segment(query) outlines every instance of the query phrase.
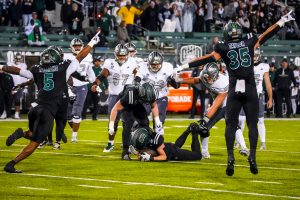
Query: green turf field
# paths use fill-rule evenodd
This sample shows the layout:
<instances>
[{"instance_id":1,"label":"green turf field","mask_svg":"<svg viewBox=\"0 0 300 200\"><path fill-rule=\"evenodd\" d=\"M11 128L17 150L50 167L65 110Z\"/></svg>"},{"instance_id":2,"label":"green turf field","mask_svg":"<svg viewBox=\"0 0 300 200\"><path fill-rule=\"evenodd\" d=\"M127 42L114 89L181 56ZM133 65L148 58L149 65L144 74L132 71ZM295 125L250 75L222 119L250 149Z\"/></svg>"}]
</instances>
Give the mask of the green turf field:
<instances>
[{"instance_id":1,"label":"green turf field","mask_svg":"<svg viewBox=\"0 0 300 200\"><path fill-rule=\"evenodd\" d=\"M300 121L273 121L266 121L267 135L267 151L258 151L257 158L259 170L259 175L251 175L246 158L236 153L235 173L233 177L227 177L225 173L226 163L226 153L224 135L224 121L219 122L211 131L210 144L210 159L193 162L177 162L145 163L138 161L124 161L120 160L121 148L121 127L116 138L115 151L111 153L103 153L102 151L107 142L107 121L83 121L79 133L79 142L75 144L70 143L62 144L62 150L54 150L49 146L37 151L15 167L23 171L23 174L7 174L2 170L6 162L10 161L22 148L28 141L20 139L11 147L5 147L6 137L17 127L27 128L27 122L18 122L0 121L0 199L28 199L32 200L53 199L175 199L300 199ZM191 121L177 120L175 121L166 121L165 140L174 142L183 129ZM185 148L190 149L190 138L186 143ZM66 132L69 139L71 134L68 127Z\"/></svg>"}]
</instances>

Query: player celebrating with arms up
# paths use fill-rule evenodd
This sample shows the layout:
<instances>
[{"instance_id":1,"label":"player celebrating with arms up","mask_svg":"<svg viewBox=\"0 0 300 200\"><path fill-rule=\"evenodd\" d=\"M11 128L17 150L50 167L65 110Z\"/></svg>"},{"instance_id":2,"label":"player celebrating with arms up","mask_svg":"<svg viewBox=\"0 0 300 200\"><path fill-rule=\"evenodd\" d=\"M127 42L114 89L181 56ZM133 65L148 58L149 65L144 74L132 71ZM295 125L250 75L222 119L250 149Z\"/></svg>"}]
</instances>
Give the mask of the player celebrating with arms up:
<instances>
[{"instance_id":1,"label":"player celebrating with arms up","mask_svg":"<svg viewBox=\"0 0 300 200\"><path fill-rule=\"evenodd\" d=\"M232 176L234 173L234 165L235 161L234 154L234 144L236 127L238 126L238 119L241 107L245 111L247 123L249 128L250 152L248 159L251 173L256 174L258 173L256 161L256 151L258 135L257 125L258 119L258 99L254 75L253 64L254 50L275 34L287 22L294 20L290 11L289 13L285 15L276 23L267 29L263 34L258 37L250 33L246 37L242 38L242 28L237 22L229 22L224 28L224 40L216 45L213 52L205 56L200 57L180 67L179 70L193 67L197 67L206 63L222 59L226 64L229 74L229 88L226 109L226 129L225 133L228 157L228 162L226 172L227 176Z\"/></svg>"}]
</instances>

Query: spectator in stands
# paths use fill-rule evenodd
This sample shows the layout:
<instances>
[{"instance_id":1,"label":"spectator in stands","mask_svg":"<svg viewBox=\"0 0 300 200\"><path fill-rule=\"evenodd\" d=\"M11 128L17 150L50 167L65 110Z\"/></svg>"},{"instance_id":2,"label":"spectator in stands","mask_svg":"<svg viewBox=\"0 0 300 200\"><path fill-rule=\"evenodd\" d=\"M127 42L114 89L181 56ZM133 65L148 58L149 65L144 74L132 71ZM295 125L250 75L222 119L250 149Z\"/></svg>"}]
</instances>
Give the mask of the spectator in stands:
<instances>
[{"instance_id":1,"label":"spectator in stands","mask_svg":"<svg viewBox=\"0 0 300 200\"><path fill-rule=\"evenodd\" d=\"M0 115L2 112L2 116L1 114L0 119L11 118L12 97L12 89L14 85L12 76L9 74L5 73L2 71L0 71L0 101Z\"/></svg>"},{"instance_id":2,"label":"spectator in stands","mask_svg":"<svg viewBox=\"0 0 300 200\"><path fill-rule=\"evenodd\" d=\"M296 4L298 5L295 7L295 16L296 14L295 20L299 28L300 26L300 4Z\"/></svg>"},{"instance_id":3,"label":"spectator in stands","mask_svg":"<svg viewBox=\"0 0 300 200\"><path fill-rule=\"evenodd\" d=\"M71 15L72 13L72 0L66 0L65 4L62 5L61 12L61 20L63 24L63 29L68 29L66 30L70 31L70 25L72 21Z\"/></svg>"},{"instance_id":4,"label":"spectator in stands","mask_svg":"<svg viewBox=\"0 0 300 200\"><path fill-rule=\"evenodd\" d=\"M235 14L236 16L236 8L235 4L239 5L236 3L238 2L233 1L235 0L230 0L229 3L230 4L227 4L224 8L224 16L226 20L231 19Z\"/></svg>"},{"instance_id":5,"label":"spectator in stands","mask_svg":"<svg viewBox=\"0 0 300 200\"><path fill-rule=\"evenodd\" d=\"M54 17L56 5L55 4L56 1L52 0L45 0L45 10L43 18L44 18L45 15L47 15L50 22L51 23L52 23L51 25L55 24L54 21Z\"/></svg>"},{"instance_id":6,"label":"spectator in stands","mask_svg":"<svg viewBox=\"0 0 300 200\"><path fill-rule=\"evenodd\" d=\"M45 0L33 0L33 11L37 13L37 18L40 20L42 20L44 11L45 9Z\"/></svg>"},{"instance_id":7,"label":"spectator in stands","mask_svg":"<svg viewBox=\"0 0 300 200\"><path fill-rule=\"evenodd\" d=\"M122 21L121 22L117 29L117 33L118 43L123 44L124 44L130 41L130 38L127 31L126 27L126 23L124 20Z\"/></svg>"},{"instance_id":8,"label":"spectator in stands","mask_svg":"<svg viewBox=\"0 0 300 200\"><path fill-rule=\"evenodd\" d=\"M186 1L182 10L182 26L183 32L192 32L193 30L194 18L194 14L197 9L197 7L193 1L194 0L186 0Z\"/></svg>"},{"instance_id":9,"label":"spectator in stands","mask_svg":"<svg viewBox=\"0 0 300 200\"><path fill-rule=\"evenodd\" d=\"M4 18L2 17L3 13L3 4L4 3L0 2L0 25L2 25L3 21Z\"/></svg>"},{"instance_id":10,"label":"spectator in stands","mask_svg":"<svg viewBox=\"0 0 300 200\"><path fill-rule=\"evenodd\" d=\"M32 12L32 19L34 20L34 24L40 26L41 28L41 22L38 18L38 14L36 12Z\"/></svg>"},{"instance_id":11,"label":"spectator in stands","mask_svg":"<svg viewBox=\"0 0 300 200\"><path fill-rule=\"evenodd\" d=\"M243 9L239 10L239 14L238 17L237 22L242 26L244 34L245 33L249 33L250 31L250 23L248 17L245 15L243 10L241 10Z\"/></svg>"},{"instance_id":12,"label":"spectator in stands","mask_svg":"<svg viewBox=\"0 0 300 200\"><path fill-rule=\"evenodd\" d=\"M164 26L165 22L166 18L167 19L171 20L173 16L173 10L170 5L170 2L167 0L164 5L161 9L158 14L158 16L160 27L161 29Z\"/></svg>"},{"instance_id":13,"label":"spectator in stands","mask_svg":"<svg viewBox=\"0 0 300 200\"><path fill-rule=\"evenodd\" d=\"M282 29L279 30L277 34L279 35L279 39L284 40L296 40L300 39L300 31L296 22L294 21L293 21L286 23L286 27L285 25Z\"/></svg>"},{"instance_id":14,"label":"spectator in stands","mask_svg":"<svg viewBox=\"0 0 300 200\"><path fill-rule=\"evenodd\" d=\"M155 2L154 0L151 0L149 4L150 4L150 6L146 8L144 12L142 13L141 18L141 22L143 27L151 31L157 31L158 29L158 7Z\"/></svg>"},{"instance_id":15,"label":"spectator in stands","mask_svg":"<svg viewBox=\"0 0 300 200\"><path fill-rule=\"evenodd\" d=\"M72 6L71 19L71 23L69 27L70 27L70 34L74 34L79 35L81 32L82 34L82 22L84 18L83 13L78 9L78 5L75 3L73 3Z\"/></svg>"},{"instance_id":16,"label":"spectator in stands","mask_svg":"<svg viewBox=\"0 0 300 200\"><path fill-rule=\"evenodd\" d=\"M213 21L213 5L211 1L212 0L205 0L206 13L204 17L205 22L206 32L211 32L211 25Z\"/></svg>"},{"instance_id":17,"label":"spectator in stands","mask_svg":"<svg viewBox=\"0 0 300 200\"><path fill-rule=\"evenodd\" d=\"M206 49L206 53L209 53L213 51L216 45L219 41L219 40L218 36L214 36L211 44L208 44Z\"/></svg>"},{"instance_id":18,"label":"spectator in stands","mask_svg":"<svg viewBox=\"0 0 300 200\"><path fill-rule=\"evenodd\" d=\"M283 117L282 112L282 107L283 99L285 100L287 111L286 110L286 115L289 119L291 111L291 83L295 84L294 85L294 86L298 86L298 85L295 79L293 72L289 67L289 63L287 59L283 59L281 63L281 68L277 70L276 71L274 76L274 80L273 80L276 91L278 105L277 106L277 112L278 112L276 117L282 118Z\"/></svg>"},{"instance_id":19,"label":"spectator in stands","mask_svg":"<svg viewBox=\"0 0 300 200\"><path fill-rule=\"evenodd\" d=\"M22 19L22 6L20 2L18 1L20 0L13 0L13 1L12 5L11 3L8 9L9 19L11 23L11 26L16 26L17 28L20 24L20 20Z\"/></svg>"},{"instance_id":20,"label":"spectator in stands","mask_svg":"<svg viewBox=\"0 0 300 200\"><path fill-rule=\"evenodd\" d=\"M97 27L101 27L101 29L104 35L107 36L109 35L109 32L112 27L112 22L113 18L108 12L108 7L105 6L100 14L101 15L97 17Z\"/></svg>"},{"instance_id":21,"label":"spectator in stands","mask_svg":"<svg viewBox=\"0 0 300 200\"><path fill-rule=\"evenodd\" d=\"M120 18L126 22L126 26L128 34L131 39L133 38L132 32L133 30L134 20L134 16L137 15L141 15L143 11L143 8L139 9L131 5L131 0L127 0L126 2L126 6L121 7L118 11L117 13Z\"/></svg>"},{"instance_id":22,"label":"spectator in stands","mask_svg":"<svg viewBox=\"0 0 300 200\"><path fill-rule=\"evenodd\" d=\"M174 3L173 2L172 7L173 12L172 21L175 21L176 23L175 31L178 32L182 32L181 23L181 11L178 7L178 4Z\"/></svg>"},{"instance_id":23,"label":"spectator in stands","mask_svg":"<svg viewBox=\"0 0 300 200\"><path fill-rule=\"evenodd\" d=\"M40 46L44 45L44 38L42 32L42 27L36 22L39 22L34 20L34 19L31 19L29 25L25 27L25 33L27 36L28 44L31 45L35 45Z\"/></svg>"},{"instance_id":24,"label":"spectator in stands","mask_svg":"<svg viewBox=\"0 0 300 200\"><path fill-rule=\"evenodd\" d=\"M10 3L10 1L8 0L0 0L2 4L2 18L1 20L3 25L8 26L9 20L8 10Z\"/></svg>"},{"instance_id":25,"label":"spectator in stands","mask_svg":"<svg viewBox=\"0 0 300 200\"><path fill-rule=\"evenodd\" d=\"M51 22L49 20L47 15L44 15L43 17L42 24L42 28L43 32L47 33L48 34L52 32L51 29L52 25L51 27Z\"/></svg>"},{"instance_id":26,"label":"spectator in stands","mask_svg":"<svg viewBox=\"0 0 300 200\"><path fill-rule=\"evenodd\" d=\"M28 24L29 26L30 21L32 17L33 8L32 6L33 0L23 0L22 7L22 13L23 25L24 29Z\"/></svg>"},{"instance_id":27,"label":"spectator in stands","mask_svg":"<svg viewBox=\"0 0 300 200\"><path fill-rule=\"evenodd\" d=\"M203 0L198 0L197 5L197 9L195 13L195 20L194 29L193 27L194 32L204 32L205 28L204 30L205 24L204 18L205 12L205 3L204 5Z\"/></svg>"}]
</instances>

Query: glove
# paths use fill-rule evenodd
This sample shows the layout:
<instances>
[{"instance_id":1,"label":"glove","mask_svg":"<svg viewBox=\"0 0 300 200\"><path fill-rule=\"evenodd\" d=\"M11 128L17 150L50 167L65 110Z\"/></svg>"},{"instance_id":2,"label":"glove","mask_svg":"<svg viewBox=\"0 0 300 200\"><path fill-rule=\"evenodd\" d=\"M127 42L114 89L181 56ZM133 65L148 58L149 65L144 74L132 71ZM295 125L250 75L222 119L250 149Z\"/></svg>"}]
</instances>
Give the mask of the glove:
<instances>
[{"instance_id":1,"label":"glove","mask_svg":"<svg viewBox=\"0 0 300 200\"><path fill-rule=\"evenodd\" d=\"M146 162L151 161L153 161L153 157L149 156L151 155L146 152L143 152L140 156L140 161Z\"/></svg>"},{"instance_id":2,"label":"glove","mask_svg":"<svg viewBox=\"0 0 300 200\"><path fill-rule=\"evenodd\" d=\"M296 19L294 18L293 14L293 11L290 11L290 12L283 16L281 18L276 24L280 26L281 27L283 27L285 23Z\"/></svg>"},{"instance_id":3,"label":"glove","mask_svg":"<svg viewBox=\"0 0 300 200\"><path fill-rule=\"evenodd\" d=\"M97 93L101 93L102 91L100 87L98 85L96 88Z\"/></svg>"},{"instance_id":4,"label":"glove","mask_svg":"<svg viewBox=\"0 0 300 200\"><path fill-rule=\"evenodd\" d=\"M69 100L70 104L73 104L76 100L76 94L73 93L71 89L71 87L68 88L68 92Z\"/></svg>"},{"instance_id":5,"label":"glove","mask_svg":"<svg viewBox=\"0 0 300 200\"><path fill-rule=\"evenodd\" d=\"M209 120L207 117L203 117L205 118L199 120L200 136L204 138L209 136L209 130L207 126L207 124Z\"/></svg>"},{"instance_id":6,"label":"glove","mask_svg":"<svg viewBox=\"0 0 300 200\"><path fill-rule=\"evenodd\" d=\"M91 40L88 44L91 48L92 47L100 42L100 39L98 35L102 32L100 31L99 30L96 34Z\"/></svg>"},{"instance_id":7,"label":"glove","mask_svg":"<svg viewBox=\"0 0 300 200\"><path fill-rule=\"evenodd\" d=\"M154 127L155 132L159 134L164 135L164 131L162 123L159 119L159 117L156 117L155 120L155 129Z\"/></svg>"},{"instance_id":8,"label":"glove","mask_svg":"<svg viewBox=\"0 0 300 200\"><path fill-rule=\"evenodd\" d=\"M114 123L115 122L111 121L109 123L109 135L114 135L115 131L114 130Z\"/></svg>"}]
</instances>

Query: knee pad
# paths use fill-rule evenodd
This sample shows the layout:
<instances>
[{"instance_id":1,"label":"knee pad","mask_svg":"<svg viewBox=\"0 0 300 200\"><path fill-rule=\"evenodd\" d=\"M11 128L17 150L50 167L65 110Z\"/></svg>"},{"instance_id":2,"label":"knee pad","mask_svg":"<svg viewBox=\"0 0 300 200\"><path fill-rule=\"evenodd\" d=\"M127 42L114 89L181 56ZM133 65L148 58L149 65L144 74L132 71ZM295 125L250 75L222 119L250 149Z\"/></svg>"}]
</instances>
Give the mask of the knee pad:
<instances>
[{"instance_id":1,"label":"knee pad","mask_svg":"<svg viewBox=\"0 0 300 200\"><path fill-rule=\"evenodd\" d=\"M78 116L74 115L72 119L72 122L75 123L80 123L81 121L81 120L80 116Z\"/></svg>"}]
</instances>

